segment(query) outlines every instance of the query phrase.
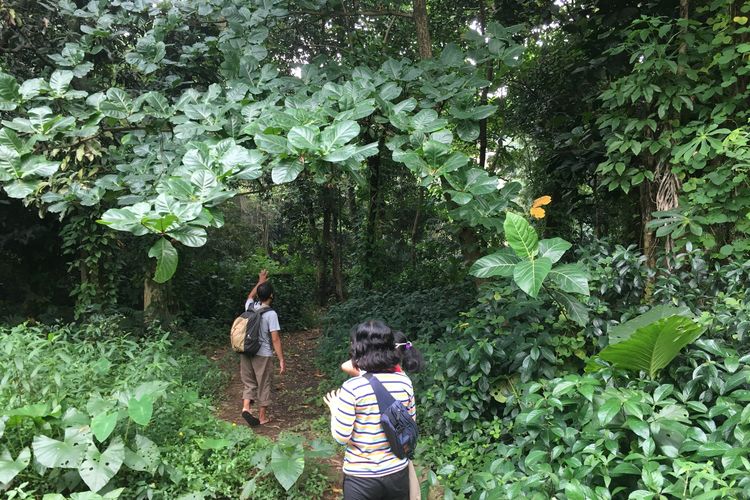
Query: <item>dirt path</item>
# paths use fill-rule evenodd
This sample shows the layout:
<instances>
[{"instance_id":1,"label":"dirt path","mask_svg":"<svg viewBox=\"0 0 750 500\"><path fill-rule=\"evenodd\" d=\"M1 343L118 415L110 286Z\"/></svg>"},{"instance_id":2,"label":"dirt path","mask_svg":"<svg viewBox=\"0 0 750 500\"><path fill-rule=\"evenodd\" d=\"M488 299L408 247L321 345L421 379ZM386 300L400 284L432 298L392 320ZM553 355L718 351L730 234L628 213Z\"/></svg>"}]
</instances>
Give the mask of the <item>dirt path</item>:
<instances>
[{"instance_id":1,"label":"dirt path","mask_svg":"<svg viewBox=\"0 0 750 500\"><path fill-rule=\"evenodd\" d=\"M279 375L277 362L275 367L272 398L272 403L269 409L271 420L268 424L252 428L259 434L274 439L283 431L304 430L308 423L327 413L319 403L317 391L323 376L313 364L320 334L319 329L284 333L282 340L286 364L286 374ZM239 375L239 358L233 353L224 348L215 350L212 357L231 377L218 408L219 417L239 425L247 425L241 415L241 396L243 387ZM257 408L253 408L253 414L257 417Z\"/></svg>"},{"instance_id":2,"label":"dirt path","mask_svg":"<svg viewBox=\"0 0 750 500\"><path fill-rule=\"evenodd\" d=\"M271 420L267 425L253 427L254 432L275 440L281 432L292 431L304 434L310 439L318 438L309 423L323 416L328 417L328 412L320 402L321 396L318 392L318 386L325 376L316 369L314 362L320 335L320 331L316 329L284 333L282 339L286 365L286 374L278 375L278 363L275 368L272 398L272 403L269 409ZM217 410L219 418L243 426L247 425L241 415L242 402L241 397L243 387L239 374L239 358L227 348L221 347L214 350L210 356L228 375L230 379L220 400ZM340 499L341 468L342 464L341 457L337 455L323 460L328 466L328 473L331 479L331 488L325 495L326 500ZM253 412L257 417L257 409L253 407Z\"/></svg>"}]
</instances>

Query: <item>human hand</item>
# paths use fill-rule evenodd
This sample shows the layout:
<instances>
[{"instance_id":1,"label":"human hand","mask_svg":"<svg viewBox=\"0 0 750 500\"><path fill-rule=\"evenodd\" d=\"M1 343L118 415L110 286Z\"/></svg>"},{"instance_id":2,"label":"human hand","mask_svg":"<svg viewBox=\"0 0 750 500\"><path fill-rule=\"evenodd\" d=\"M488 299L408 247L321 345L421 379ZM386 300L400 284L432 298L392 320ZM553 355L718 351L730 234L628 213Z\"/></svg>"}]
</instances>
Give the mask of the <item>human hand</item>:
<instances>
[{"instance_id":1,"label":"human hand","mask_svg":"<svg viewBox=\"0 0 750 500\"><path fill-rule=\"evenodd\" d=\"M324 403L328 406L331 411L335 409L338 403L340 389L336 389L329 392L323 398Z\"/></svg>"},{"instance_id":2,"label":"human hand","mask_svg":"<svg viewBox=\"0 0 750 500\"><path fill-rule=\"evenodd\" d=\"M268 279L268 272L266 269L262 269L259 274L258 279L258 284L265 283Z\"/></svg>"},{"instance_id":3,"label":"human hand","mask_svg":"<svg viewBox=\"0 0 750 500\"><path fill-rule=\"evenodd\" d=\"M279 373L280 375L285 373L285 361L283 360L281 360L279 364Z\"/></svg>"}]
</instances>

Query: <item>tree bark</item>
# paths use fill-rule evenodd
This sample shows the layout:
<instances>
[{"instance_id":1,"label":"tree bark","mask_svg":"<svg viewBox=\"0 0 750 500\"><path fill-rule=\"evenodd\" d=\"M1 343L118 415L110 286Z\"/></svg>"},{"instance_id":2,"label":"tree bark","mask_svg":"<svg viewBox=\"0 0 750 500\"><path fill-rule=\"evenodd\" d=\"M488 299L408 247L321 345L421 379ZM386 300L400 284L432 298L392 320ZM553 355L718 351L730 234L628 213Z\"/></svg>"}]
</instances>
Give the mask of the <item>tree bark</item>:
<instances>
[{"instance_id":1,"label":"tree bark","mask_svg":"<svg viewBox=\"0 0 750 500\"><path fill-rule=\"evenodd\" d=\"M365 271L363 279L363 286L365 290L370 290L373 285L373 277L375 273L375 249L377 238L379 219L380 188L381 174L381 157L379 153L368 158L367 161L369 169L369 197L367 219L365 231L364 265ZM382 138L378 149L382 151Z\"/></svg>"},{"instance_id":2,"label":"tree bark","mask_svg":"<svg viewBox=\"0 0 750 500\"><path fill-rule=\"evenodd\" d=\"M487 146L487 118L483 118L479 123L480 129L479 142L480 140L479 153L479 168L484 169L486 164ZM483 35L486 33L485 4L482 0L480 8L480 22L481 30ZM486 79L490 82L492 81L494 74L494 63L491 58L487 63ZM480 105L486 105L488 102L489 85L481 91Z\"/></svg>"},{"instance_id":3,"label":"tree bark","mask_svg":"<svg viewBox=\"0 0 750 500\"><path fill-rule=\"evenodd\" d=\"M323 240L321 232L318 227L315 209L313 200L309 193L303 192L303 201L306 208L308 228L311 239L314 243L314 255L316 287L316 291L315 295L318 305L323 306L327 303L327 296L326 292L327 286L326 282L327 278L327 263L326 254L322 242Z\"/></svg>"},{"instance_id":4,"label":"tree bark","mask_svg":"<svg viewBox=\"0 0 750 500\"><path fill-rule=\"evenodd\" d=\"M144 291L143 298L144 304L143 308L144 318L144 323L147 324L157 321L164 325L168 325L171 320L171 315L168 305L168 291L169 285L165 283L161 284L152 280L148 275L144 280Z\"/></svg>"},{"instance_id":5,"label":"tree bark","mask_svg":"<svg viewBox=\"0 0 750 500\"><path fill-rule=\"evenodd\" d=\"M318 293L321 306L326 303L330 294L330 287L328 271L328 264L331 260L332 216L330 204L328 198L327 188L324 188L322 193L323 201L323 224L321 244L321 252L323 256L324 265L322 270L323 274Z\"/></svg>"},{"instance_id":6,"label":"tree bark","mask_svg":"<svg viewBox=\"0 0 750 500\"><path fill-rule=\"evenodd\" d=\"M416 30L418 47L420 59L431 59L432 57L431 39L428 20L426 4L426 0L413 0L413 14Z\"/></svg>"},{"instance_id":7,"label":"tree bark","mask_svg":"<svg viewBox=\"0 0 750 500\"><path fill-rule=\"evenodd\" d=\"M643 252L646 257L647 265L651 268L655 268L656 260L653 230L648 227L648 223L652 220L652 214L656 209L652 196L652 182L645 180L640 186L639 198L640 204L642 237L641 246Z\"/></svg>"},{"instance_id":8,"label":"tree bark","mask_svg":"<svg viewBox=\"0 0 750 500\"><path fill-rule=\"evenodd\" d=\"M330 248L332 259L332 266L334 290L337 298L340 302L346 300L346 293L343 272L342 260L340 219L341 211L341 198L339 188L329 188L328 201L330 205L332 231L333 233L330 242Z\"/></svg>"}]
</instances>

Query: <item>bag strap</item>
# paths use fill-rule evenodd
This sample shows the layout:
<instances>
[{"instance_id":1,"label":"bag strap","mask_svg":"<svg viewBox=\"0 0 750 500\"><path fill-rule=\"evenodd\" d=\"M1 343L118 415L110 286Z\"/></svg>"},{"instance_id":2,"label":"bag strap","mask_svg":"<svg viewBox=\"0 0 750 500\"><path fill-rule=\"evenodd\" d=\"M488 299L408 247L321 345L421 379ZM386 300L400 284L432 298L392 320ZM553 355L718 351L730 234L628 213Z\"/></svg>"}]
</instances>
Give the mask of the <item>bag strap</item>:
<instances>
[{"instance_id":1,"label":"bag strap","mask_svg":"<svg viewBox=\"0 0 750 500\"><path fill-rule=\"evenodd\" d=\"M378 404L381 415L396 401L390 393L376 377L371 373L366 373L364 376L368 381L372 387L378 402Z\"/></svg>"},{"instance_id":2,"label":"bag strap","mask_svg":"<svg viewBox=\"0 0 750 500\"><path fill-rule=\"evenodd\" d=\"M246 310L246 312L251 313L255 313L261 316L265 313L273 310L270 306L266 305L263 305L256 309L251 304L251 308Z\"/></svg>"}]
</instances>

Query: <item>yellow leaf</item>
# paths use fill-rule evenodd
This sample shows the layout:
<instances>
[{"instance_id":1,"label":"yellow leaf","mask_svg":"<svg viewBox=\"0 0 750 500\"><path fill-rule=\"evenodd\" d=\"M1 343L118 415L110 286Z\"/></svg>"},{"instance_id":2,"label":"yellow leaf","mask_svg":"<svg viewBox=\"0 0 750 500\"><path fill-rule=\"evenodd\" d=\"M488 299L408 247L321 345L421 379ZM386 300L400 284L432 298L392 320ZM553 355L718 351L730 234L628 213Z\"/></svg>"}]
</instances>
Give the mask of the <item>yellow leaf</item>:
<instances>
[{"instance_id":1,"label":"yellow leaf","mask_svg":"<svg viewBox=\"0 0 750 500\"><path fill-rule=\"evenodd\" d=\"M745 25L748 21L748 17L744 16L737 16L733 18L733 21L741 25Z\"/></svg>"},{"instance_id":2,"label":"yellow leaf","mask_svg":"<svg viewBox=\"0 0 750 500\"><path fill-rule=\"evenodd\" d=\"M532 208L536 208L550 204L552 200L551 196L547 195L545 195L534 200L532 204Z\"/></svg>"},{"instance_id":3,"label":"yellow leaf","mask_svg":"<svg viewBox=\"0 0 750 500\"><path fill-rule=\"evenodd\" d=\"M545 217L546 213L544 209L540 207L535 206L530 209L530 215L536 219L541 219Z\"/></svg>"}]
</instances>

